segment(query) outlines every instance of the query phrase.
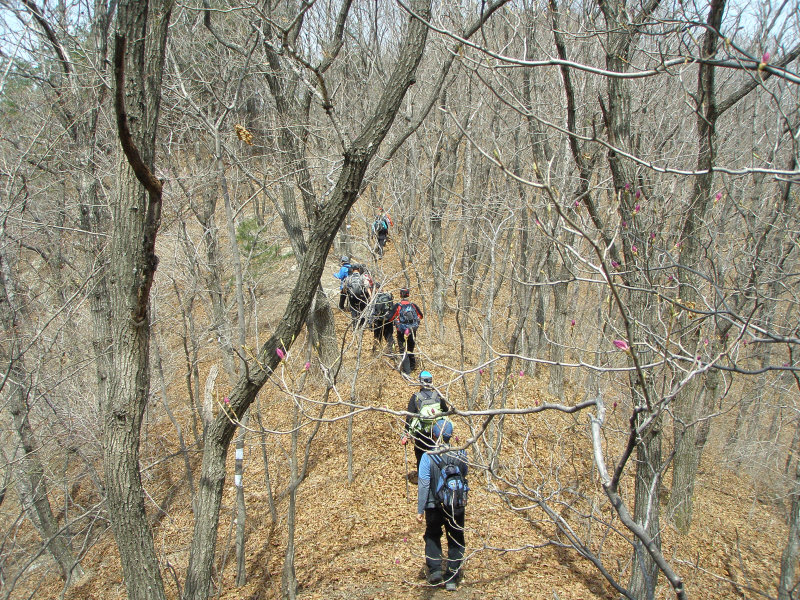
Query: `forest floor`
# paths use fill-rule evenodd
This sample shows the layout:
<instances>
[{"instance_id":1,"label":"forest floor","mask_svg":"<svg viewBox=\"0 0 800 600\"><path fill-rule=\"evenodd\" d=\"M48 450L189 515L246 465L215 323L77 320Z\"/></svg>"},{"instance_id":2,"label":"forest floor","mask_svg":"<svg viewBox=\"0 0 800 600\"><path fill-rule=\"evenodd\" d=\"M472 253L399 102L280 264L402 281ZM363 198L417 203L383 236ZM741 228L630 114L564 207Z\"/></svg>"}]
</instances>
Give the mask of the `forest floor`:
<instances>
[{"instance_id":1,"label":"forest floor","mask_svg":"<svg viewBox=\"0 0 800 600\"><path fill-rule=\"evenodd\" d=\"M348 476L348 420L332 420L322 426L313 442L307 479L298 487L295 567L301 599L501 599L540 598L567 600L617 598L617 593L595 568L575 551L553 541L565 542L550 523L534 510L512 511L484 474L476 470L471 475L472 490L466 517L467 557L462 584L454 594L428 585L419 577L423 563L423 526L416 521L416 485L407 484L404 474L414 466L413 450L399 444L403 419L385 412L360 412L352 421L352 477ZM785 506L760 502L752 481L723 467L718 444L709 444L698 480L691 531L681 536L662 517L664 554L684 579L689 599L751 598L775 594L781 555L787 537ZM278 521L271 520L261 447L252 434L245 449L245 494L247 506L246 586L235 587L236 558L232 533L235 505L233 450L229 457L229 478L220 517L217 572L223 573L211 598L256 600L280 598L287 529L289 435L268 436L266 449L270 458L270 482L276 501ZM181 485L166 514L154 527L155 547L163 562L163 573L170 598L177 598L188 558L193 521L187 485ZM416 387L390 366L392 359L370 352L371 334L366 333L360 359L358 402L403 411ZM116 547L109 529L82 560L87 575L63 597L70 599L114 600L126 597ZM440 386L447 376L441 366L459 352L456 336L439 336L432 325L419 337L423 366L433 371ZM607 568L628 583L630 546L621 535L593 540L602 546ZM266 386L259 396L261 414L281 414L281 418L264 424L268 429L290 425L292 402L275 386ZM57 598L62 593L58 580L49 578L35 590L19 585L14 597ZM514 393L530 402L545 397L546 381L526 377L518 383ZM160 474L164 487L183 482L182 460L174 460L169 472ZM351 347L339 381L350 383L358 350ZM549 439L553 432L533 418L524 434ZM657 598L675 598L662 575ZM337 331L344 331L349 316L337 310ZM572 422L585 430L576 435L585 436L586 416ZM460 391L453 385L448 396L457 404ZM309 431L306 427L300 434L301 451ZM596 494L603 495L598 485L590 485ZM598 526L595 537L607 534Z\"/></svg>"}]
</instances>

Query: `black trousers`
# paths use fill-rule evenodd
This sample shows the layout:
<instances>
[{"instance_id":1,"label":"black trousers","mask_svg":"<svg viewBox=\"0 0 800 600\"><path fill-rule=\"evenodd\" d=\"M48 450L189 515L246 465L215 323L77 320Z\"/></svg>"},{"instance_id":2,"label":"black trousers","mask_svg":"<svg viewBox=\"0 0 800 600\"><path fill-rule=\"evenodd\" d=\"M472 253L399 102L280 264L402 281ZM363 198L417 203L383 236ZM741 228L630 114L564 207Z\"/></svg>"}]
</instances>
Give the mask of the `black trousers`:
<instances>
[{"instance_id":1,"label":"black trousers","mask_svg":"<svg viewBox=\"0 0 800 600\"><path fill-rule=\"evenodd\" d=\"M366 322L368 316L363 313L367 305L367 301L357 297L348 295L348 300L352 319L354 327L363 326Z\"/></svg>"},{"instance_id":2,"label":"black trousers","mask_svg":"<svg viewBox=\"0 0 800 600\"><path fill-rule=\"evenodd\" d=\"M388 233L377 233L377 252L380 257L382 257L384 253L384 248L388 237Z\"/></svg>"},{"instance_id":3,"label":"black trousers","mask_svg":"<svg viewBox=\"0 0 800 600\"><path fill-rule=\"evenodd\" d=\"M398 331L397 336L399 353L402 355L407 352L407 356L403 360L401 367L404 373L409 374L416 369L416 358L414 352L416 344L415 343L415 332L411 331L408 337Z\"/></svg>"},{"instance_id":4,"label":"black trousers","mask_svg":"<svg viewBox=\"0 0 800 600\"><path fill-rule=\"evenodd\" d=\"M454 516L439 508L425 508L426 527L424 535L426 565L429 573L437 571L442 572L446 580L452 578L458 579L465 551L464 521L465 515L464 511ZM446 535L447 543L447 559L443 561L441 540L443 528Z\"/></svg>"},{"instance_id":5,"label":"black trousers","mask_svg":"<svg viewBox=\"0 0 800 600\"><path fill-rule=\"evenodd\" d=\"M391 322L377 321L371 324L376 342L380 342L384 340L391 343L393 339L394 326Z\"/></svg>"}]
</instances>

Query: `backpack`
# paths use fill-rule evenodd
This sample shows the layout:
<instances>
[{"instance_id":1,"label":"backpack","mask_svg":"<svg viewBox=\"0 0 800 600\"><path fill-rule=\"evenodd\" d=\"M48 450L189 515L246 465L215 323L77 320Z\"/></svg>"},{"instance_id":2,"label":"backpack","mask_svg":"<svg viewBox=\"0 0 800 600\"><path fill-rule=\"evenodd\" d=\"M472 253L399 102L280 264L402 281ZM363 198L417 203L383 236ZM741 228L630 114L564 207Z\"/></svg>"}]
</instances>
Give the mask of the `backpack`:
<instances>
[{"instance_id":1,"label":"backpack","mask_svg":"<svg viewBox=\"0 0 800 600\"><path fill-rule=\"evenodd\" d=\"M393 297L391 293L386 292L382 292L376 295L374 308L373 309L373 316L375 321L385 321L393 304Z\"/></svg>"},{"instance_id":2,"label":"backpack","mask_svg":"<svg viewBox=\"0 0 800 600\"><path fill-rule=\"evenodd\" d=\"M409 302L400 304L399 312L396 322L396 327L399 332L402 333L406 330L416 332L420 322L419 315L415 307Z\"/></svg>"},{"instance_id":3,"label":"backpack","mask_svg":"<svg viewBox=\"0 0 800 600\"><path fill-rule=\"evenodd\" d=\"M375 221L374 226L376 233L384 233L388 232L389 227L385 217L381 217Z\"/></svg>"},{"instance_id":4,"label":"backpack","mask_svg":"<svg viewBox=\"0 0 800 600\"><path fill-rule=\"evenodd\" d=\"M453 515L463 513L467 503L469 487L455 456L445 453L444 455L430 456L438 472L436 478L436 482L433 491L434 500L438 507Z\"/></svg>"},{"instance_id":5,"label":"backpack","mask_svg":"<svg viewBox=\"0 0 800 600\"><path fill-rule=\"evenodd\" d=\"M415 394L415 400L418 414L412 420L410 424L410 431L413 433L421 433L429 437L432 425L437 418L441 413L441 398L439 394L436 390L421 390ZM446 420L450 420L445 417Z\"/></svg>"},{"instance_id":6,"label":"backpack","mask_svg":"<svg viewBox=\"0 0 800 600\"><path fill-rule=\"evenodd\" d=\"M345 286L348 294L353 297L364 300L367 298L368 283L363 274L355 272L348 276L345 281Z\"/></svg>"}]
</instances>

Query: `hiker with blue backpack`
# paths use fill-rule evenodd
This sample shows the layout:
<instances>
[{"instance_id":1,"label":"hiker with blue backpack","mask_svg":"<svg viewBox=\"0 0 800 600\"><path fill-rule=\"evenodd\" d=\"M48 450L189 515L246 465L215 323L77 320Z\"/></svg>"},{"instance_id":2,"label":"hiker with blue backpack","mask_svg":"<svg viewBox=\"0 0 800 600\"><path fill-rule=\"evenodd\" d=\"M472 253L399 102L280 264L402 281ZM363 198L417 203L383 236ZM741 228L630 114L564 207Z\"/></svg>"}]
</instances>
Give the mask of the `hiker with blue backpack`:
<instances>
[{"instance_id":1,"label":"hiker with blue backpack","mask_svg":"<svg viewBox=\"0 0 800 600\"><path fill-rule=\"evenodd\" d=\"M341 257L341 267L337 272L333 274L334 277L340 280L340 290L339 307L341 310L345 310L345 304L347 301L347 294L344 283L346 279L350 274L351 270L350 258L345 255Z\"/></svg>"},{"instance_id":2,"label":"hiker with blue backpack","mask_svg":"<svg viewBox=\"0 0 800 600\"><path fill-rule=\"evenodd\" d=\"M401 440L401 445L406 445L409 440L413 440L417 468L406 476L412 483L416 482L418 470L425 452L435 447L435 441L431 433L431 429L438 416L449 410L445 400L442 396L433 386L433 375L427 371L422 371L419 376L421 389L413 394L409 400L405 422L404 434Z\"/></svg>"},{"instance_id":3,"label":"hiker with blue backpack","mask_svg":"<svg viewBox=\"0 0 800 600\"><path fill-rule=\"evenodd\" d=\"M377 250L378 258L382 258L384 253L384 247L388 238L389 230L390 226L393 224L388 214L384 214L383 208L379 208L379 214L374 221L372 225L372 232L377 240Z\"/></svg>"},{"instance_id":4,"label":"hiker with blue backpack","mask_svg":"<svg viewBox=\"0 0 800 600\"><path fill-rule=\"evenodd\" d=\"M455 591L461 576L461 570L465 549L464 529L466 504L469 489L466 478L468 469L466 453L462 450L449 450L449 442L453 433L453 423L444 418L434 421L431 431L435 446L423 455L418 471L417 521L426 524L424 536L427 580L430 585L438 585L444 582L446 591ZM447 559L443 559L441 539L443 528L447 539Z\"/></svg>"},{"instance_id":5,"label":"hiker with blue backpack","mask_svg":"<svg viewBox=\"0 0 800 600\"><path fill-rule=\"evenodd\" d=\"M401 358L400 370L405 374L409 375L416 370L416 358L414 352L416 345L416 333L423 316L419 306L409 300L410 292L408 288L401 288L400 293L400 300L393 308L391 319L397 331L398 348Z\"/></svg>"}]
</instances>

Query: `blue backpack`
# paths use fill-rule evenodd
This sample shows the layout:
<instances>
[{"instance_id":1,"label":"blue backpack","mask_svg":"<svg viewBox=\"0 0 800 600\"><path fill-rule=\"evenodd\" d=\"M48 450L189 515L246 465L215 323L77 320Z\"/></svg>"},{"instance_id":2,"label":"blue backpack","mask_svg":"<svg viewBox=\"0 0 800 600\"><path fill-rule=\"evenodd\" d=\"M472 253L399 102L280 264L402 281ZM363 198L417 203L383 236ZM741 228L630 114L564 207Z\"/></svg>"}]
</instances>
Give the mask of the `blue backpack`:
<instances>
[{"instance_id":1,"label":"blue backpack","mask_svg":"<svg viewBox=\"0 0 800 600\"><path fill-rule=\"evenodd\" d=\"M434 498L438 507L453 515L463 513L466 507L469 487L459 465L460 460L454 456L446 453L442 455L429 456L436 467L437 475L435 479Z\"/></svg>"},{"instance_id":2,"label":"blue backpack","mask_svg":"<svg viewBox=\"0 0 800 600\"><path fill-rule=\"evenodd\" d=\"M416 332L420 323L420 319L415 307L409 302L403 303L401 302L398 315L396 322L396 329L402 334L406 330Z\"/></svg>"}]
</instances>

